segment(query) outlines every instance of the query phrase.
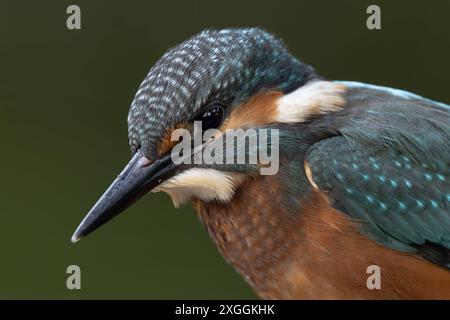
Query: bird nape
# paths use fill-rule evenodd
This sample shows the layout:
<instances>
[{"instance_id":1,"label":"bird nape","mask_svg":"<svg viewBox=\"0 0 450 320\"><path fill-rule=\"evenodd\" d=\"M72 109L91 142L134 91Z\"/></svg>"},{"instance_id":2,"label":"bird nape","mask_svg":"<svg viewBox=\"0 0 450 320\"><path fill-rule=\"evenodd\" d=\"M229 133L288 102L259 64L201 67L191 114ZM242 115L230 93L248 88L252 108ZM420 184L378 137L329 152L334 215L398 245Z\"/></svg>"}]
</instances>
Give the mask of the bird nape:
<instances>
[{"instance_id":1,"label":"bird nape","mask_svg":"<svg viewBox=\"0 0 450 320\"><path fill-rule=\"evenodd\" d=\"M291 55L279 38L259 28L246 29L206 30L171 49L151 68L135 95L128 117L129 141L132 152L131 161L86 216L73 235L74 242L85 236L124 210L148 192L166 191L177 206L185 201L192 201L201 221L224 257L246 280L261 298L315 299L395 299L450 298L450 147L450 110L448 105L430 100L405 91L361 83L327 80L317 74L314 69ZM381 288L370 288L366 271L374 265L381 270ZM206 151L212 149L213 161L207 161ZM269 165L275 170L264 173ZM243 157L239 157L240 149L244 149Z\"/></svg>"}]
</instances>

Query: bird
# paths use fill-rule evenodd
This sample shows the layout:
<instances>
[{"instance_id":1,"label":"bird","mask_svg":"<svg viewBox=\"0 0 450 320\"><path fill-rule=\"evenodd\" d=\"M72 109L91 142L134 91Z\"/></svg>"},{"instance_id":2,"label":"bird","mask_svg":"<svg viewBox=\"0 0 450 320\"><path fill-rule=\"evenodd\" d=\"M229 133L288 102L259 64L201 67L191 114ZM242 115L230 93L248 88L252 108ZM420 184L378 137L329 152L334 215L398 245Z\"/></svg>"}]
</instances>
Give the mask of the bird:
<instances>
[{"instance_id":1,"label":"bird","mask_svg":"<svg viewBox=\"0 0 450 320\"><path fill-rule=\"evenodd\" d=\"M292 54L282 39L260 27L204 30L170 49L153 65L137 91L130 107L127 120L131 160L80 223L71 240L76 242L116 216L149 192L167 192L176 206L191 202L201 222L224 258L245 280L261 299L450 299L450 108L447 104L429 99L407 91L367 83L327 79ZM263 175L261 169L267 166L259 159L254 163L176 163L171 155L182 141L171 138L176 130L193 131L195 121L202 125L202 131L215 130L216 134L200 144L200 151L207 145L225 143L217 138L228 130L251 129L257 135L264 130L278 133L277 155L279 163L277 173ZM369 286L370 266L379 268L379 286ZM184 159L191 159L199 149L181 153Z\"/></svg>"}]
</instances>

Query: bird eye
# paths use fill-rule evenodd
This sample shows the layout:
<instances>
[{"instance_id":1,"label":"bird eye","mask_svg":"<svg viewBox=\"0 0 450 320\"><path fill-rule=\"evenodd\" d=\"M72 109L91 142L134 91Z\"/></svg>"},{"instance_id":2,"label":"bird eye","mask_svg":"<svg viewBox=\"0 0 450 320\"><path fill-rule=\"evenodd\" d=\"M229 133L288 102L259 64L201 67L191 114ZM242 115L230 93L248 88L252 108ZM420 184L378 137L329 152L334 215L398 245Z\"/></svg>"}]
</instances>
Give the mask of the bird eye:
<instances>
[{"instance_id":1,"label":"bird eye","mask_svg":"<svg viewBox=\"0 0 450 320\"><path fill-rule=\"evenodd\" d=\"M216 129L220 127L224 119L224 110L222 106L218 105L214 105L214 106L204 113L201 118L202 124L202 129L205 131L209 129Z\"/></svg>"}]
</instances>

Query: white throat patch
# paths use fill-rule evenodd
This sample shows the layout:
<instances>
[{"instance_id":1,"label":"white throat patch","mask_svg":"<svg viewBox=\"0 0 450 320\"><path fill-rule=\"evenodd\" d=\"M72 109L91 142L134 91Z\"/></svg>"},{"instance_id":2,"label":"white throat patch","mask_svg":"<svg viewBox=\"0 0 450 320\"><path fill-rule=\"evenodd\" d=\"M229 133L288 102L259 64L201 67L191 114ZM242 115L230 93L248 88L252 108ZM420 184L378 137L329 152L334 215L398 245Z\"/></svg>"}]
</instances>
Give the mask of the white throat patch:
<instances>
[{"instance_id":1,"label":"white throat patch","mask_svg":"<svg viewBox=\"0 0 450 320\"><path fill-rule=\"evenodd\" d=\"M158 192L163 191L170 195L174 204L177 208L183 203L193 198L197 198L206 202L215 200L224 203L230 202L237 188L245 178L245 174L230 172L224 172L213 169L195 168L191 168L175 176L164 182L152 190L152 192Z\"/></svg>"}]
</instances>

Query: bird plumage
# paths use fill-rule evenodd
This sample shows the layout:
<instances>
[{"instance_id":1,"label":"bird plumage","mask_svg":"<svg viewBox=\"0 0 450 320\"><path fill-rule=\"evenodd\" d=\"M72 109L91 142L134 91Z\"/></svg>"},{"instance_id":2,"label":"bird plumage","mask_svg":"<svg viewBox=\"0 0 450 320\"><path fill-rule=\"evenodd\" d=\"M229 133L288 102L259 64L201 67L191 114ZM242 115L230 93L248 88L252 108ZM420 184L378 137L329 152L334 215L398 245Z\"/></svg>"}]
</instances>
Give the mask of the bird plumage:
<instances>
[{"instance_id":1,"label":"bird plumage","mask_svg":"<svg viewBox=\"0 0 450 320\"><path fill-rule=\"evenodd\" d=\"M450 152L448 143L450 139L450 110L444 106L416 96L398 96L378 88L366 87L362 85L350 88L346 98L347 104L340 114L333 115L337 135L323 140L315 144L309 149L305 160L310 166L314 182L320 190L326 191L336 207L354 219L362 221L362 228L367 235L388 247L408 252L416 252L446 267L450 267L449 253L450 245L450 167ZM433 255L427 254L427 243L434 243ZM437 254L439 245L441 254Z\"/></svg>"},{"instance_id":2,"label":"bird plumage","mask_svg":"<svg viewBox=\"0 0 450 320\"><path fill-rule=\"evenodd\" d=\"M131 161L87 215L74 234L73 241L80 239L125 209L148 191L165 191L171 195L176 205L190 198L196 208L200 219L223 255L262 298L450 298L450 212L449 208L450 188L450 107L404 91L359 83L327 81L315 73L314 69L291 56L281 40L259 28L204 31L168 51L150 70L137 92L131 106L128 118L130 144L133 154ZM274 175L258 175L262 163L188 163L176 164L170 160L170 153L178 142L170 141L171 133L178 128L193 129L193 121L211 113L212 107L223 112L223 118L216 126L222 133L229 129L254 128L253 135L275 128L280 136L275 151L279 153L279 171ZM382 272L382 290L368 290L366 268L373 264L380 265ZM222 144L229 140L213 140L204 144ZM197 151L185 155L194 157Z\"/></svg>"},{"instance_id":3,"label":"bird plumage","mask_svg":"<svg viewBox=\"0 0 450 320\"><path fill-rule=\"evenodd\" d=\"M287 189L282 177L278 176L266 176L261 179L243 184L234 197L226 206L213 202L205 203L194 199L194 205L200 219L222 255L242 276L259 296L266 299L448 299L450 283L448 270L411 255L387 248L371 240L360 232L358 223L343 213L331 207L326 194L314 191L293 195L291 188ZM381 267L381 290L369 290L366 282L368 277L367 268L372 265Z\"/></svg>"},{"instance_id":4,"label":"bird plumage","mask_svg":"<svg viewBox=\"0 0 450 320\"><path fill-rule=\"evenodd\" d=\"M140 148L150 158L155 158L160 137L170 128L176 125L193 121L197 116L206 110L211 103L218 102L228 106L228 112L256 93L266 89L276 89L283 92L292 91L316 76L313 68L302 63L288 52L281 40L259 28L241 29L205 30L166 52L158 62L152 67L140 86L131 105L128 120L130 146L133 152Z\"/></svg>"}]
</instances>

